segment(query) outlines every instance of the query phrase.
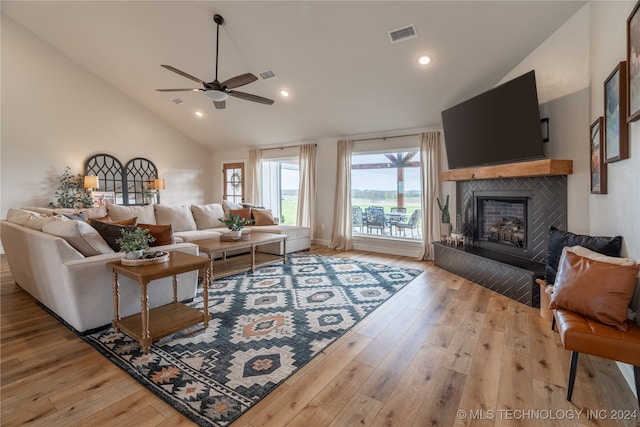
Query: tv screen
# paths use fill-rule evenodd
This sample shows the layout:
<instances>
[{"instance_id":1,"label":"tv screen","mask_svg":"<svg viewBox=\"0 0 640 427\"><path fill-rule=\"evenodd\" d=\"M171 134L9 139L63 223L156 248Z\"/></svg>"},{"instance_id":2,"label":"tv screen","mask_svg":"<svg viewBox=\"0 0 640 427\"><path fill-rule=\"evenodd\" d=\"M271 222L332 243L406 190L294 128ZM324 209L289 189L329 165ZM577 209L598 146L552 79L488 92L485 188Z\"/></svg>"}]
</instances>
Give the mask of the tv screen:
<instances>
[{"instance_id":1,"label":"tv screen","mask_svg":"<svg viewBox=\"0 0 640 427\"><path fill-rule=\"evenodd\" d=\"M453 169L515 162L535 159L544 157L540 118L534 70L448 109L442 112L443 128L449 168Z\"/></svg>"}]
</instances>

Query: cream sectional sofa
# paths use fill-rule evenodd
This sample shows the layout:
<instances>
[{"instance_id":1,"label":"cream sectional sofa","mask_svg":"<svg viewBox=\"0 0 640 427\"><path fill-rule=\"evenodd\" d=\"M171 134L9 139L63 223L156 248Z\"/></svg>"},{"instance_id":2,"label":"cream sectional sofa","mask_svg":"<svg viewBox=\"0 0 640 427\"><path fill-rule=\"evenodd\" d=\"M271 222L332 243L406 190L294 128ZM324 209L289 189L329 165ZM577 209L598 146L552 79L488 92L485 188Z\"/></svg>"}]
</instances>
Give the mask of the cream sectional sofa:
<instances>
[{"instance_id":1,"label":"cream sectional sofa","mask_svg":"<svg viewBox=\"0 0 640 427\"><path fill-rule=\"evenodd\" d=\"M71 219L63 215L75 214L76 210L62 209L26 208L9 210L6 220L1 221L0 226L2 243L12 275L16 283L69 326L81 333L108 325L113 319L112 273L107 263L121 258L122 254L111 249L93 227L81 220ZM103 218L108 216L114 221L136 217L138 223L165 225L171 224L174 231L174 244L155 247L159 250L176 251L198 254L198 246L190 242L204 238L219 237L227 228L217 227L219 214L225 214L221 204L178 206L155 205L135 206L109 206L80 210L88 218ZM268 231L287 235L287 252L310 249L309 228L282 225L250 226L255 231ZM120 277L120 315L126 316L140 311L139 285L125 277ZM172 279L155 280L149 294L149 303L152 308L172 301ZM198 273L194 271L179 275L178 296L181 301L194 298L197 288ZM280 252L281 248L277 245L267 250Z\"/></svg>"}]
</instances>

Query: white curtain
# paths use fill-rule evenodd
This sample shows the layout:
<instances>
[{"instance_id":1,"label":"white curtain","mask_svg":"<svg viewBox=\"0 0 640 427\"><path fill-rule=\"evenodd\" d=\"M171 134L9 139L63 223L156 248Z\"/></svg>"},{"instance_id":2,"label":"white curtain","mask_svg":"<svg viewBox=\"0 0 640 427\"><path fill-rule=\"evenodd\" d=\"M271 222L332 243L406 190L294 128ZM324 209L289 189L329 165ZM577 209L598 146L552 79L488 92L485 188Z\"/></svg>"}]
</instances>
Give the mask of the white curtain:
<instances>
[{"instance_id":1,"label":"white curtain","mask_svg":"<svg viewBox=\"0 0 640 427\"><path fill-rule=\"evenodd\" d=\"M338 140L337 167L337 174L335 194L332 237L329 247L333 249L343 249L347 250L352 248L352 223L351 200L351 172L352 140Z\"/></svg>"},{"instance_id":2,"label":"white curtain","mask_svg":"<svg viewBox=\"0 0 640 427\"><path fill-rule=\"evenodd\" d=\"M259 183L260 165L260 149L251 149L249 152L248 179L246 183L246 187L245 202L254 205L260 205Z\"/></svg>"},{"instance_id":3,"label":"white curtain","mask_svg":"<svg viewBox=\"0 0 640 427\"><path fill-rule=\"evenodd\" d=\"M313 234L315 226L315 210L316 168L316 144L305 144L299 146L299 189L297 215L297 226L311 227L311 240L313 240Z\"/></svg>"},{"instance_id":4,"label":"white curtain","mask_svg":"<svg viewBox=\"0 0 640 427\"><path fill-rule=\"evenodd\" d=\"M421 201L422 217L422 233L423 239L421 252L419 258L426 260L432 260L434 257L434 250L432 242L437 241L440 233L439 228L439 208L437 207L436 198L440 196L439 185L439 154L440 132L436 131L421 133L421 144L420 148L421 158L421 185L422 197Z\"/></svg>"}]
</instances>

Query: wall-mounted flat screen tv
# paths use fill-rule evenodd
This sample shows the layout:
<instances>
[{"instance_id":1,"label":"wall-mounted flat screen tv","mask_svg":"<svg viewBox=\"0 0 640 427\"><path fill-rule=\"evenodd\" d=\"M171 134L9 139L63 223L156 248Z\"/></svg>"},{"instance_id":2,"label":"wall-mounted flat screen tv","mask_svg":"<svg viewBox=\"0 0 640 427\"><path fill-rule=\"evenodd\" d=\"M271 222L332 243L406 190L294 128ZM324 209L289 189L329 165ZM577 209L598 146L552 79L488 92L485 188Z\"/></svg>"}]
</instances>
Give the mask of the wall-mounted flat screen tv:
<instances>
[{"instance_id":1,"label":"wall-mounted flat screen tv","mask_svg":"<svg viewBox=\"0 0 640 427\"><path fill-rule=\"evenodd\" d=\"M454 169L508 163L544 158L540 117L535 76L535 70L525 74L442 112L443 128L449 169Z\"/></svg>"}]
</instances>

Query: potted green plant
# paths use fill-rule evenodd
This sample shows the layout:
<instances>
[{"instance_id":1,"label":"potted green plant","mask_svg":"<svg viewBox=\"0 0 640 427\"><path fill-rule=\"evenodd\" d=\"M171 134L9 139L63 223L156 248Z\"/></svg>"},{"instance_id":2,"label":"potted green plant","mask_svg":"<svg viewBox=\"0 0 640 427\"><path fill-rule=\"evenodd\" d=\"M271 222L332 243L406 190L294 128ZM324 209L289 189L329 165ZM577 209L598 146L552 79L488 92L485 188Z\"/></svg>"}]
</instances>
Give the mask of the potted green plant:
<instances>
[{"instance_id":1,"label":"potted green plant","mask_svg":"<svg viewBox=\"0 0 640 427\"><path fill-rule=\"evenodd\" d=\"M150 235L149 230L137 227L129 232L124 227L121 231L123 237L116 239L115 242L120 245L121 252L124 252L127 259L139 259L143 257L144 251L149 250L149 244L156 240L154 237Z\"/></svg>"},{"instance_id":2,"label":"potted green plant","mask_svg":"<svg viewBox=\"0 0 640 427\"><path fill-rule=\"evenodd\" d=\"M449 236L451 232L451 228L449 208L449 195L446 195L446 200L444 206L437 197L437 201L441 214L441 237L445 239Z\"/></svg>"},{"instance_id":3,"label":"potted green plant","mask_svg":"<svg viewBox=\"0 0 640 427\"><path fill-rule=\"evenodd\" d=\"M253 222L254 221L243 218L236 214L232 214L227 218L219 218L218 220L226 225L230 232L230 236L238 239L241 235L242 229L244 226Z\"/></svg>"},{"instance_id":4,"label":"potted green plant","mask_svg":"<svg viewBox=\"0 0 640 427\"><path fill-rule=\"evenodd\" d=\"M48 204L52 207L71 208L88 208L93 206L93 201L90 190L84 188L84 176L79 174L73 175L69 166L66 167L62 175L57 177L59 183L58 188L55 194L57 205L52 202Z\"/></svg>"}]
</instances>

